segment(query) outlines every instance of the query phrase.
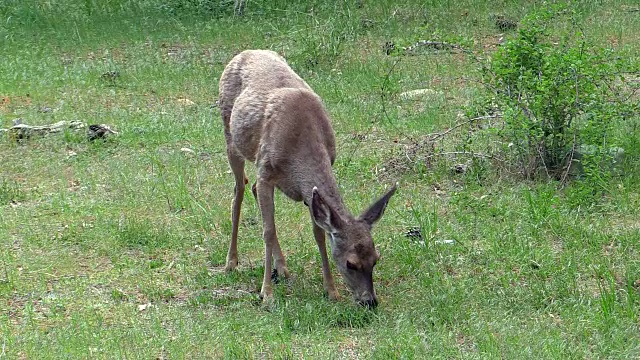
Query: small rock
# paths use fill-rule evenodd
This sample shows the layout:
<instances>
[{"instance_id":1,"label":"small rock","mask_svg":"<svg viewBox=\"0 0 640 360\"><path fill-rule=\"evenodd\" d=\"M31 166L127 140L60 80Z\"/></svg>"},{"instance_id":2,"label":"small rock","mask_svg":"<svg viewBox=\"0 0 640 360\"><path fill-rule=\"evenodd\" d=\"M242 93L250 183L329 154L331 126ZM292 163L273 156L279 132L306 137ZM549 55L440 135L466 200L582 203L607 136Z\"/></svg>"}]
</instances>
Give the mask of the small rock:
<instances>
[{"instance_id":1,"label":"small rock","mask_svg":"<svg viewBox=\"0 0 640 360\"><path fill-rule=\"evenodd\" d=\"M439 189L434 189L434 193L438 196L443 196L447 195L447 192Z\"/></svg>"},{"instance_id":2,"label":"small rock","mask_svg":"<svg viewBox=\"0 0 640 360\"><path fill-rule=\"evenodd\" d=\"M360 24L363 29L369 29L373 27L374 25L374 21L370 19L366 18L362 18L364 19L361 19Z\"/></svg>"},{"instance_id":3,"label":"small rock","mask_svg":"<svg viewBox=\"0 0 640 360\"><path fill-rule=\"evenodd\" d=\"M455 164L451 169L454 173L459 174L464 174L467 170L468 165L464 164Z\"/></svg>"},{"instance_id":4,"label":"small rock","mask_svg":"<svg viewBox=\"0 0 640 360\"><path fill-rule=\"evenodd\" d=\"M406 237L418 240L422 240L421 228L416 226L415 227L411 227L405 234L405 238Z\"/></svg>"},{"instance_id":5,"label":"small rock","mask_svg":"<svg viewBox=\"0 0 640 360\"><path fill-rule=\"evenodd\" d=\"M383 50L386 55L390 55L395 49L396 48L394 43L390 41L387 41L382 47Z\"/></svg>"},{"instance_id":6,"label":"small rock","mask_svg":"<svg viewBox=\"0 0 640 360\"><path fill-rule=\"evenodd\" d=\"M87 132L88 139L91 141L102 138L106 138L108 136L113 135L117 135L118 133L110 128L108 125L102 124L95 124L89 126Z\"/></svg>"},{"instance_id":7,"label":"small rock","mask_svg":"<svg viewBox=\"0 0 640 360\"><path fill-rule=\"evenodd\" d=\"M400 94L400 98L403 100L408 100L415 99L420 97L424 97L436 95L441 95L441 92L431 89L417 89L415 90L408 91Z\"/></svg>"},{"instance_id":8,"label":"small rock","mask_svg":"<svg viewBox=\"0 0 640 360\"><path fill-rule=\"evenodd\" d=\"M114 81L119 77L119 72L117 71L109 71L102 74L101 77L103 80Z\"/></svg>"},{"instance_id":9,"label":"small rock","mask_svg":"<svg viewBox=\"0 0 640 360\"><path fill-rule=\"evenodd\" d=\"M506 17L502 15L497 15L495 21L495 27L502 31L513 30L517 28L517 22L514 21L506 18Z\"/></svg>"},{"instance_id":10,"label":"small rock","mask_svg":"<svg viewBox=\"0 0 640 360\"><path fill-rule=\"evenodd\" d=\"M455 240L452 240L449 239L445 240L435 240L435 244L447 245L451 245L455 244Z\"/></svg>"},{"instance_id":11,"label":"small rock","mask_svg":"<svg viewBox=\"0 0 640 360\"><path fill-rule=\"evenodd\" d=\"M186 154L193 155L195 155L195 151L189 148L185 147L184 147L180 149L180 151Z\"/></svg>"}]
</instances>

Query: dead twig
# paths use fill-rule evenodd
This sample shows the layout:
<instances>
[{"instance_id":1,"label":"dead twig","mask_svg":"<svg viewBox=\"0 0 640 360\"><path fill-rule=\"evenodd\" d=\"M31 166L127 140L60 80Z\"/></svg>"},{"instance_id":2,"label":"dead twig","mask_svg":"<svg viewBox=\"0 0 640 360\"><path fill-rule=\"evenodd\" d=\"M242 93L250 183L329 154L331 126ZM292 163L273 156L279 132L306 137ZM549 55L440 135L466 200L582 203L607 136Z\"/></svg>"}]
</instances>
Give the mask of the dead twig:
<instances>
[{"instance_id":1,"label":"dead twig","mask_svg":"<svg viewBox=\"0 0 640 360\"><path fill-rule=\"evenodd\" d=\"M389 115L387 111L386 105L388 96L388 88L390 84L390 79L392 74L396 67L400 63L400 59L398 57L393 63L385 75L384 79L380 88L380 96L381 100L382 112L384 116L384 119L388 121L388 123L395 127L395 125Z\"/></svg>"},{"instance_id":2,"label":"dead twig","mask_svg":"<svg viewBox=\"0 0 640 360\"><path fill-rule=\"evenodd\" d=\"M500 158L493 155L486 154L482 153L462 151L453 151L451 152L444 152L429 154L424 157L427 158L433 158L437 156L456 156L463 155L481 158L499 160L497 161L502 161L504 160Z\"/></svg>"},{"instance_id":3,"label":"dead twig","mask_svg":"<svg viewBox=\"0 0 640 360\"><path fill-rule=\"evenodd\" d=\"M473 118L457 124L450 128L440 133L430 134L429 137L429 141L436 141L451 132L463 126L471 123L475 121L483 120L488 119L493 119L501 117L501 115L488 115L486 116L482 116Z\"/></svg>"},{"instance_id":4,"label":"dead twig","mask_svg":"<svg viewBox=\"0 0 640 360\"><path fill-rule=\"evenodd\" d=\"M450 43L438 41L420 40L413 45L408 47L403 47L402 49L406 54L410 55L418 48L423 47L430 48L436 50L458 50L467 51L463 47L457 44Z\"/></svg>"},{"instance_id":5,"label":"dead twig","mask_svg":"<svg viewBox=\"0 0 640 360\"><path fill-rule=\"evenodd\" d=\"M541 149L542 145L540 144L539 143L536 147L537 152L538 150L539 157L542 162L543 167L548 178L551 178L548 167L547 166L544 157L544 155Z\"/></svg>"},{"instance_id":6,"label":"dead twig","mask_svg":"<svg viewBox=\"0 0 640 360\"><path fill-rule=\"evenodd\" d=\"M561 179L561 184L566 184L566 180L571 169L574 158L576 147L577 140L576 137L577 136L575 132L574 133L574 137L572 146L571 151L568 158L567 167Z\"/></svg>"}]
</instances>

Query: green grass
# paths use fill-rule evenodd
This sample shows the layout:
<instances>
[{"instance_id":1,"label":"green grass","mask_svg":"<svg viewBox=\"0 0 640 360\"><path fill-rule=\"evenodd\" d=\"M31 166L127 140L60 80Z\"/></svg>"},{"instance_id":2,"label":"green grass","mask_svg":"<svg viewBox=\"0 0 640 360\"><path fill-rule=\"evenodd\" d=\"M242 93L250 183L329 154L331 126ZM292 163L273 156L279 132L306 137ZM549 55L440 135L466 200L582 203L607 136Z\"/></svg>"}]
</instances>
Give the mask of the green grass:
<instances>
[{"instance_id":1,"label":"green grass","mask_svg":"<svg viewBox=\"0 0 640 360\"><path fill-rule=\"evenodd\" d=\"M0 128L8 128L16 117L31 125L74 120L111 125L120 134L105 142L89 143L82 133L67 132L17 143L5 135L0 140L0 358L19 358L457 358L640 358L640 191L637 130L626 139L626 175L615 178L606 197L590 198L576 185L563 189L556 183L525 182L481 161L465 174L455 174L448 169L467 158L437 158L431 167L413 163L408 172L394 171L389 164L405 160L407 140L448 128L458 122L457 114L476 103L482 93L477 61L467 55L442 51L411 56L386 56L382 48L387 40L404 47L422 39L456 42L473 49L476 57L489 57L502 33L493 27L492 16L501 13L517 20L542 4L534 1L338 2L250 1L244 17L233 17L228 3L215 1L103 1L64 0L44 2L5 1L0 13ZM334 304L323 296L320 260L305 207L276 194L276 222L293 280L274 287L275 304L267 309L258 300L263 271L260 214L250 193L245 198L239 243L240 271L227 275L223 270L229 236L233 179L228 172L220 116L215 107L219 75L235 53L247 48L270 48L285 55L295 70L318 92L331 114L338 143L335 171L348 208L357 213L396 180L402 184L373 235L383 257L373 275L381 305L373 313L354 305L334 268L343 300ZM637 57L640 23L633 1L604 0L577 4L587 37ZM437 90L439 95L419 101L403 101L398 94L421 87ZM421 226L425 242L404 235L413 226ZM101 76L110 70L120 74L113 82Z\"/></svg>"}]
</instances>

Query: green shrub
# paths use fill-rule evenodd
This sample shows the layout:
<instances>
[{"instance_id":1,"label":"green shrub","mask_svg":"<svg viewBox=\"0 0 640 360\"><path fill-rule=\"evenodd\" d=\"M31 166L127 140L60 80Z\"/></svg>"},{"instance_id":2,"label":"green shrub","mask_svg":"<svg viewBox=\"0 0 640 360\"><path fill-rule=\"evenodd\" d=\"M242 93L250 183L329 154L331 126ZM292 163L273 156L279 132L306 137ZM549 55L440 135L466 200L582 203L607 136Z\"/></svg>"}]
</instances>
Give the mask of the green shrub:
<instances>
[{"instance_id":1,"label":"green shrub","mask_svg":"<svg viewBox=\"0 0 640 360\"><path fill-rule=\"evenodd\" d=\"M633 105L623 94L629 91L624 78L631 65L631 60L610 49L599 48L588 41L578 28L575 13L563 7L555 6L532 14L523 20L516 37L509 41L494 54L489 65L484 68L485 83L489 85L493 101L502 113L505 126L497 132L504 140L508 163L527 178L538 178L542 175L560 180L577 176L594 180L594 185L605 188L613 173L612 165L624 151L620 146L621 141L619 129L634 111ZM570 33L565 37L553 38L548 31L550 24L571 20Z\"/></svg>"}]
</instances>

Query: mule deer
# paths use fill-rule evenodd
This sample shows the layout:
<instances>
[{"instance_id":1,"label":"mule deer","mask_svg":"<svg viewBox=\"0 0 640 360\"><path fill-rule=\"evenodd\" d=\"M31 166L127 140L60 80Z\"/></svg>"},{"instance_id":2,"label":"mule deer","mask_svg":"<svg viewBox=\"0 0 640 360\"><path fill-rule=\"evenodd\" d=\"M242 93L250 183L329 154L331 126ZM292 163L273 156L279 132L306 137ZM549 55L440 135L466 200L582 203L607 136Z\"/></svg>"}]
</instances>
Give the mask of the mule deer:
<instances>
[{"instance_id":1,"label":"mule deer","mask_svg":"<svg viewBox=\"0 0 640 360\"><path fill-rule=\"evenodd\" d=\"M395 186L357 218L348 212L339 193L332 169L336 154L334 133L327 113L320 99L276 52L261 50L247 50L234 57L226 67L221 77L219 87L219 102L224 128L228 160L235 179L235 194L232 207L232 231L226 266L227 271L233 271L238 263L237 242L239 219L247 178L243 168L246 160L254 162L257 168L257 180L252 189L257 200L262 217L265 248L265 267L261 293L263 300L272 297L271 270L273 257L277 274L286 278L290 275L276 233L274 214L274 188L278 188L287 196L295 201L302 201L308 206L313 226L313 232L322 260L323 285L330 299L340 299L330 271L325 242L325 231L330 235L331 252L336 265L357 302L368 307L375 307L378 301L373 287L372 270L380 256L371 238L371 227L381 217L390 198L395 193Z\"/></svg>"}]
</instances>

